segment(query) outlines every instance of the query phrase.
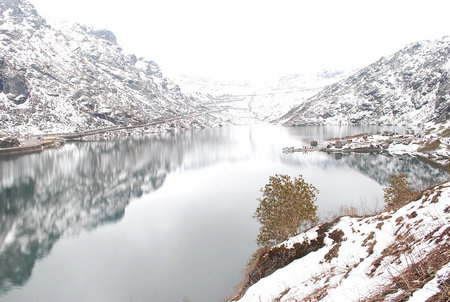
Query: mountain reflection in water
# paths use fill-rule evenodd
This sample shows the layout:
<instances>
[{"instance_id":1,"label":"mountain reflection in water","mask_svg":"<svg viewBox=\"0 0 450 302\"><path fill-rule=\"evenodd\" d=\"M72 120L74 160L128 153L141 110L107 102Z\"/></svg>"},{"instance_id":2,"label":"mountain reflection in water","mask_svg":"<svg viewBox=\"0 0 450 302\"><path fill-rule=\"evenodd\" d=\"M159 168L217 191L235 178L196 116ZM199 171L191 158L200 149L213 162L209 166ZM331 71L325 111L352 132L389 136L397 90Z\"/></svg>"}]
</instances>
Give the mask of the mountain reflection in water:
<instances>
[{"instance_id":1,"label":"mountain reflection in water","mask_svg":"<svg viewBox=\"0 0 450 302\"><path fill-rule=\"evenodd\" d=\"M125 209L130 202L161 188L170 173L204 168L226 162L232 165L256 158L276 165L292 167L301 172L308 169L325 173L332 173L337 169L351 169L374 180L384 186L392 173L406 173L411 181L423 187L431 182L446 179L447 173L411 157L399 158L367 154L345 155L341 157L334 154L315 153L311 154L281 154L281 147L307 144L310 139L322 139L334 136L352 134L366 130L355 127L342 129L318 127L288 129L272 126L246 126L170 133L148 138L128 138L109 141L69 144L58 150L51 150L36 154L0 158L0 296L8 301L8 293L11 289L23 287L32 274L36 261L50 254L54 244L62 237L74 236L85 230L93 230L105 224L117 222L124 217ZM247 190L258 191L260 187L252 187ZM326 203L319 201L319 210ZM273 174L283 172L280 167L280 171L275 169Z\"/></svg>"}]
</instances>

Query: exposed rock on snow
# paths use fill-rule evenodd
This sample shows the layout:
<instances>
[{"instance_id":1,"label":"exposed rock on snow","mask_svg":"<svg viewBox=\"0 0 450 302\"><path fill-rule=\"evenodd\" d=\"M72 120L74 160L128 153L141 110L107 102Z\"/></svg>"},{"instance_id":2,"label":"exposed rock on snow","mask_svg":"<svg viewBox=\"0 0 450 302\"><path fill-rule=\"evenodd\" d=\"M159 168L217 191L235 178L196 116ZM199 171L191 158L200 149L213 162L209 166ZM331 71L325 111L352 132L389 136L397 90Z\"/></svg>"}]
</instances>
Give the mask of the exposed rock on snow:
<instances>
[{"instance_id":1,"label":"exposed rock on snow","mask_svg":"<svg viewBox=\"0 0 450 302\"><path fill-rule=\"evenodd\" d=\"M116 42L116 38L113 33L107 30L94 30L81 25L62 25L58 27L51 27L37 13L33 6L25 0L9 0L0 2L0 120L2 133L17 135L54 132L70 132L117 125L132 125L144 123L160 117L169 117L207 110L212 108L195 98L184 95L177 85L164 77L156 63L131 55L124 54ZM205 115L186 122L183 127L195 127L214 126L220 123L219 119L211 115Z\"/></svg>"},{"instance_id":2,"label":"exposed rock on snow","mask_svg":"<svg viewBox=\"0 0 450 302\"><path fill-rule=\"evenodd\" d=\"M450 182L425 190L416 200L395 211L386 212L369 217L361 218L343 217L335 221L332 226L326 225L315 227L273 248L260 256L250 271L249 277L257 272L259 277L251 280L253 285L236 297L233 301L363 301L377 296L385 301L394 301L395 297L412 297L412 301L423 301L435 295L442 295L446 298L450 273L449 261L450 223ZM298 258L287 262L277 261L278 269L270 268L265 275L265 263L271 262L277 254L277 250L291 251L295 254L296 246L303 246L307 248L312 245L316 246L305 253L300 253ZM316 244L319 238L322 244ZM441 300L435 296L435 301Z\"/></svg>"},{"instance_id":3,"label":"exposed rock on snow","mask_svg":"<svg viewBox=\"0 0 450 302\"><path fill-rule=\"evenodd\" d=\"M330 86L294 108L281 119L286 126L301 125L344 125L359 124L392 125L401 124L407 126L417 125L432 121L443 120L449 118L450 84L450 37L435 41L424 41L412 44L392 55L381 59L344 80Z\"/></svg>"}]
</instances>

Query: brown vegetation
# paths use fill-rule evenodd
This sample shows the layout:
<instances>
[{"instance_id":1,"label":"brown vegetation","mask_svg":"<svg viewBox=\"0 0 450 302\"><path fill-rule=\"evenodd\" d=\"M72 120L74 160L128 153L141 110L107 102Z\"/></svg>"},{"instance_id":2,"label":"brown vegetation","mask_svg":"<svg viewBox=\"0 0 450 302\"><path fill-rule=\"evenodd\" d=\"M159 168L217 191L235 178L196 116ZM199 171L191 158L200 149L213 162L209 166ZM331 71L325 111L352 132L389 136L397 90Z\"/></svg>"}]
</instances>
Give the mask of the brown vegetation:
<instances>
[{"instance_id":1,"label":"brown vegetation","mask_svg":"<svg viewBox=\"0 0 450 302\"><path fill-rule=\"evenodd\" d=\"M440 133L439 134L440 137L444 137L445 138L450 137L450 128L446 128L445 130Z\"/></svg>"},{"instance_id":2,"label":"brown vegetation","mask_svg":"<svg viewBox=\"0 0 450 302\"><path fill-rule=\"evenodd\" d=\"M386 286L370 297L364 299L364 301L377 302L385 301L386 296L390 294L397 294L394 299L395 302L405 301L416 291L424 286L428 282L435 277L435 273L444 265L447 263L450 256L450 244L447 242L437 246L426 254L424 258L414 262L411 262L406 268L401 271L393 273L391 283ZM450 283L449 275L441 281L439 288L441 291L426 301L448 301L449 297Z\"/></svg>"},{"instance_id":3,"label":"brown vegetation","mask_svg":"<svg viewBox=\"0 0 450 302\"><path fill-rule=\"evenodd\" d=\"M338 255L339 249L343 240L344 233L341 229L337 229L332 232L328 234L328 237L334 241L335 243L324 257L327 262L331 262L332 259L337 257Z\"/></svg>"},{"instance_id":4,"label":"brown vegetation","mask_svg":"<svg viewBox=\"0 0 450 302\"><path fill-rule=\"evenodd\" d=\"M290 249L283 245L269 249L261 249L261 253L257 256L256 260L248 266L245 278L236 291L238 293L229 301L235 301L240 299L245 293L248 288L263 278L271 274L278 269L286 266L295 260L300 258L325 246L324 240L326 236L326 233L336 222L326 223L318 227L317 232L317 238L313 240L300 243L295 243Z\"/></svg>"},{"instance_id":5,"label":"brown vegetation","mask_svg":"<svg viewBox=\"0 0 450 302\"><path fill-rule=\"evenodd\" d=\"M397 209L406 204L412 200L417 197L417 193L409 189L410 183L406 180L407 176L404 174L392 174L391 177L391 181L388 187L387 186L384 190L385 209L390 210Z\"/></svg>"},{"instance_id":6,"label":"brown vegetation","mask_svg":"<svg viewBox=\"0 0 450 302\"><path fill-rule=\"evenodd\" d=\"M416 150L419 152L428 152L433 151L439 148L441 141L439 139L432 141L428 141L424 146Z\"/></svg>"}]
</instances>

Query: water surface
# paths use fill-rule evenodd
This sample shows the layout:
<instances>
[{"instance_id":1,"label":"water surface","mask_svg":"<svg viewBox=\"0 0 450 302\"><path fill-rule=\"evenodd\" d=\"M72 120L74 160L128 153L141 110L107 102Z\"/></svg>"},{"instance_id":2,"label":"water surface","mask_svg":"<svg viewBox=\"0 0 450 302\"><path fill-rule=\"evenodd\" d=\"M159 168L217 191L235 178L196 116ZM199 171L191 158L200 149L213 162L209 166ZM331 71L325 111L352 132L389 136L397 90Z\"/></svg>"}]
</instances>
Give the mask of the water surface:
<instances>
[{"instance_id":1,"label":"water surface","mask_svg":"<svg viewBox=\"0 0 450 302\"><path fill-rule=\"evenodd\" d=\"M399 158L368 154L342 155L319 153L282 154L281 149L286 146L304 146L312 139L321 140L326 138L380 130L375 127L309 127L287 128L264 125L255 125L181 132L143 138L129 138L111 141L70 144L59 150L51 150L36 154L0 158L0 301L7 301L203 301L222 301L242 278L242 272L249 257L256 248L255 240L259 226L252 217L262 188L272 174L281 173L296 176L300 174L319 189L318 204L321 218L336 214L341 206L354 205L364 212L382 208L382 189L392 173L406 173L411 181L421 186L447 177L445 172L410 157Z\"/></svg>"}]
</instances>

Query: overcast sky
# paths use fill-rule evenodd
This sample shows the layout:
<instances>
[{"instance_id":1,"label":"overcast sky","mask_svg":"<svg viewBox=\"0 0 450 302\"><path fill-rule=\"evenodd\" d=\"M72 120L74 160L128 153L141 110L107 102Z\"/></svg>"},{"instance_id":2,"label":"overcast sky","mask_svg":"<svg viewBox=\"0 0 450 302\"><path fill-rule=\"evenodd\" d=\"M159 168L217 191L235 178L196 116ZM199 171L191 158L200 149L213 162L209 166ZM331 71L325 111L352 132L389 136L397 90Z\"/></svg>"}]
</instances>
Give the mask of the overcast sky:
<instances>
[{"instance_id":1,"label":"overcast sky","mask_svg":"<svg viewBox=\"0 0 450 302\"><path fill-rule=\"evenodd\" d=\"M63 20L80 23L97 28L107 28L114 32L124 51L155 61L167 76L185 74L223 80L234 80L270 78L292 73L303 73L326 69L352 69L366 66L381 57L392 53L409 43L425 39L434 40L450 34L450 0L379 0L375 1L351 0L202 0L129 0L125 1L103 0L31 0L41 15L51 23Z\"/></svg>"}]
</instances>

